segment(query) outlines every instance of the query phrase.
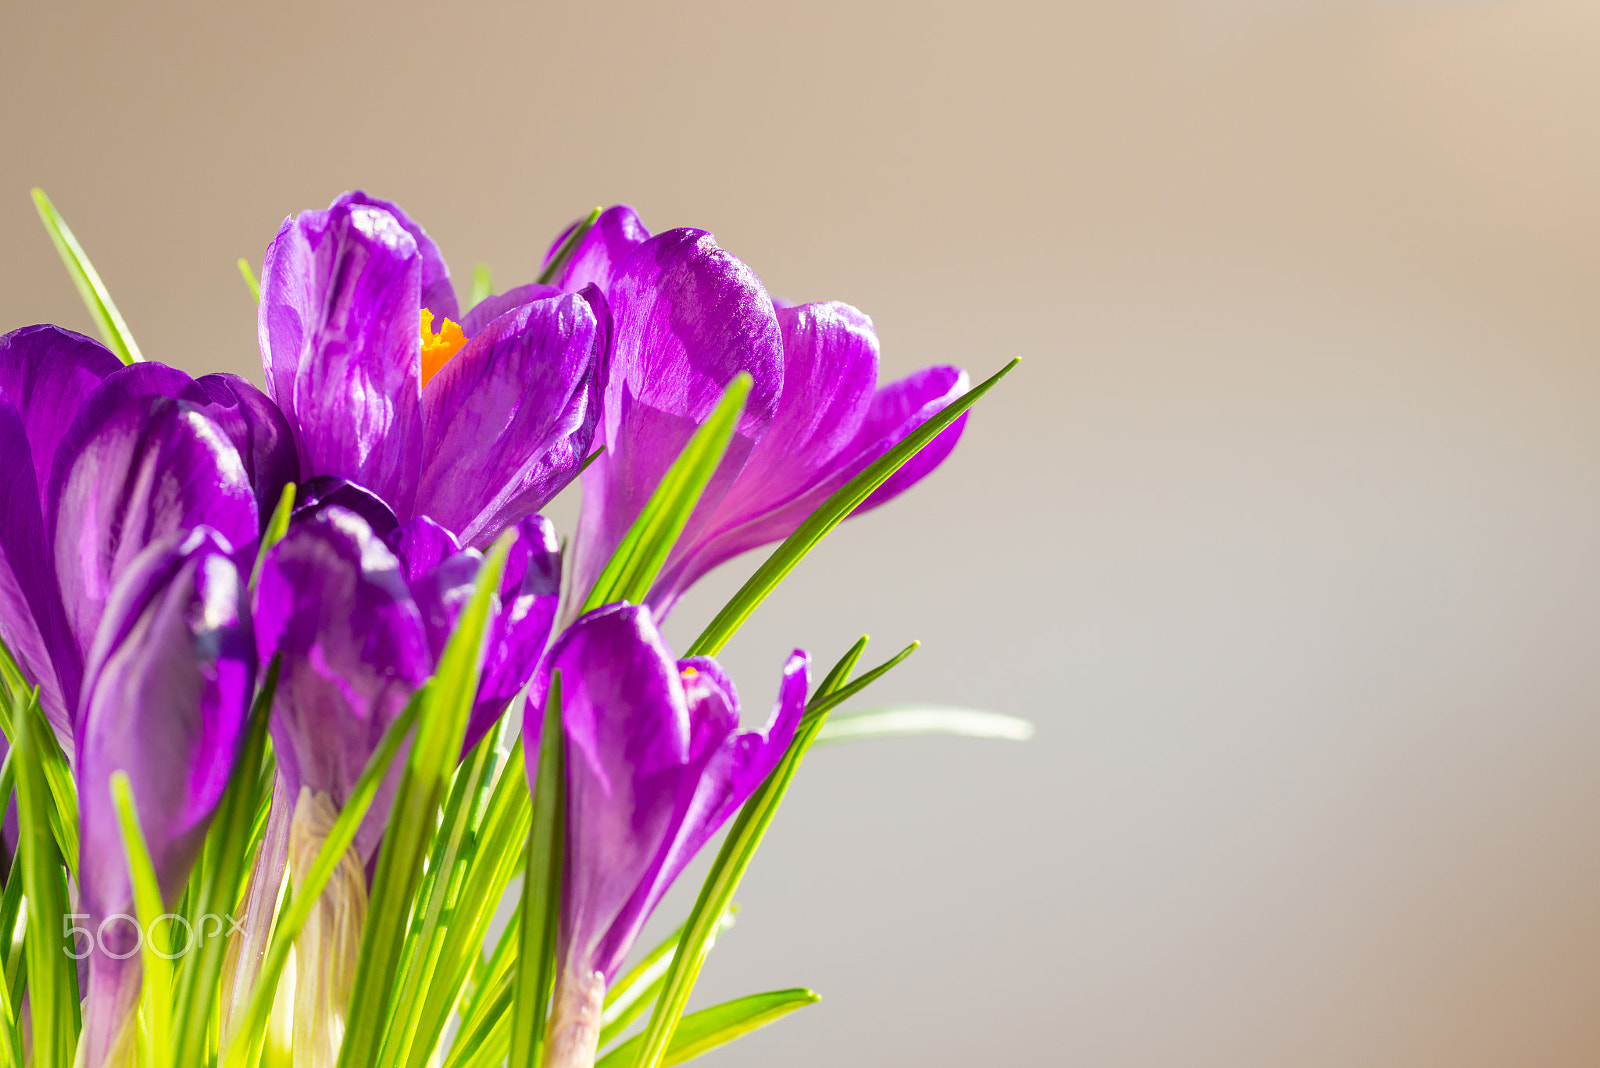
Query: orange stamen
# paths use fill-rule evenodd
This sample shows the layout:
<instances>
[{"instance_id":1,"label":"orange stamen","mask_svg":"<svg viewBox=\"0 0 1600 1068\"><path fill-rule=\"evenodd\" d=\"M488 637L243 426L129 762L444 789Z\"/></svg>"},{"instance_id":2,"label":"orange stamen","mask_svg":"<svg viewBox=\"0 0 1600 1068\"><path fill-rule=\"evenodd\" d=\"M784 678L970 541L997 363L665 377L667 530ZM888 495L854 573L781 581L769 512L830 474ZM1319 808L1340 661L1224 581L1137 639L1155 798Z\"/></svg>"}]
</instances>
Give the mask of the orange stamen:
<instances>
[{"instance_id":1,"label":"orange stamen","mask_svg":"<svg viewBox=\"0 0 1600 1068\"><path fill-rule=\"evenodd\" d=\"M447 318L443 319L438 333L432 331L433 313L424 307L421 311L420 332L422 345L421 354L421 385L425 386L466 343L467 339L457 324Z\"/></svg>"}]
</instances>

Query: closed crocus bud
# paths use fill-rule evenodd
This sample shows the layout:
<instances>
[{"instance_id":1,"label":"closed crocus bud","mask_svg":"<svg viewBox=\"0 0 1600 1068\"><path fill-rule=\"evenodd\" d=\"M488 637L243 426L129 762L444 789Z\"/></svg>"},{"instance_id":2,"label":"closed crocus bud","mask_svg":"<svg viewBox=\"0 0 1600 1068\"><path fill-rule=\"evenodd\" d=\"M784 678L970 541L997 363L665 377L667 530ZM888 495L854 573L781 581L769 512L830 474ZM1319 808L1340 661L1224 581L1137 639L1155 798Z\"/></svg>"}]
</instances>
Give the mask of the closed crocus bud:
<instances>
[{"instance_id":1,"label":"closed crocus bud","mask_svg":"<svg viewBox=\"0 0 1600 1068\"><path fill-rule=\"evenodd\" d=\"M141 974L131 881L110 788L113 772L126 772L164 901L174 903L199 853L210 820L232 774L244 731L257 668L249 618L241 609L243 582L231 558L232 546L213 530L203 528L167 536L146 547L126 568L110 594L87 661L75 760L81 839L80 904L92 933L84 1014L83 1063L92 1068L133 1064L136 1007Z\"/></svg>"},{"instance_id":2,"label":"closed crocus bud","mask_svg":"<svg viewBox=\"0 0 1600 1068\"><path fill-rule=\"evenodd\" d=\"M548 671L560 674L567 775L565 858L558 949L559 964L545 1068L576 1068L593 1064L604 994L653 911L678 874L772 771L790 744L805 708L809 658L798 649L786 661L774 710L762 730L741 730L738 699L731 680L710 657L674 661L646 606L615 605L582 616L550 649ZM542 693L529 700L523 737L537 739L542 717ZM536 773L538 745L526 747L530 779Z\"/></svg>"}]
</instances>

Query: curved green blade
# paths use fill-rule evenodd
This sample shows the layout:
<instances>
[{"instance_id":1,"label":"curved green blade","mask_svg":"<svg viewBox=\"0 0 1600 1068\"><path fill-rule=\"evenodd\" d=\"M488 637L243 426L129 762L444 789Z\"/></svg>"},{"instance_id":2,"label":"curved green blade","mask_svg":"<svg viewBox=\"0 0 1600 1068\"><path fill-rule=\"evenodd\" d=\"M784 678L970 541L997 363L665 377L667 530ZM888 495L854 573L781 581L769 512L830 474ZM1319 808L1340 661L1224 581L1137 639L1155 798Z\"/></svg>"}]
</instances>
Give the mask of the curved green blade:
<instances>
[{"instance_id":1,"label":"curved green blade","mask_svg":"<svg viewBox=\"0 0 1600 1068\"><path fill-rule=\"evenodd\" d=\"M979 710L950 707L906 705L885 707L832 717L819 733L818 744L902 736L941 735L1021 741L1030 739L1034 733L1034 725L1023 719Z\"/></svg>"},{"instance_id":2,"label":"curved green blade","mask_svg":"<svg viewBox=\"0 0 1600 1068\"><path fill-rule=\"evenodd\" d=\"M662 1062L665 1067L683 1063L820 1000L820 996L805 988L795 988L742 997L683 1017ZM639 1035L620 1045L596 1062L595 1068L628 1068L640 1052L645 1036Z\"/></svg>"},{"instance_id":3,"label":"curved green blade","mask_svg":"<svg viewBox=\"0 0 1600 1068\"><path fill-rule=\"evenodd\" d=\"M39 215L103 339L126 365L141 361L143 357L126 324L111 298L106 287L72 232L43 190L35 186L32 195Z\"/></svg>"}]
</instances>

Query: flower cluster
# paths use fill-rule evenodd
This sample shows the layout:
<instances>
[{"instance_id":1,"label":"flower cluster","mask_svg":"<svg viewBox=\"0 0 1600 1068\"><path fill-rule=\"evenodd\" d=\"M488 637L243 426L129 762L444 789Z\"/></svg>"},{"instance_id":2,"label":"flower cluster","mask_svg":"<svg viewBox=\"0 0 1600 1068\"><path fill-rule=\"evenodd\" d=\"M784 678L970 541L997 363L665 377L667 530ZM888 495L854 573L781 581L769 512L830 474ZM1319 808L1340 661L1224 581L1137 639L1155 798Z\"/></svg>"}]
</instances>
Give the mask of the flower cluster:
<instances>
[{"instance_id":1,"label":"flower cluster","mask_svg":"<svg viewBox=\"0 0 1600 1068\"><path fill-rule=\"evenodd\" d=\"M82 983L82 1065L292 1063L303 1067L430 1064L452 1011L461 1020L450 1064L487 1064L532 1050L548 1065L588 1065L649 1002L646 979L618 978L649 916L682 869L774 773L819 703L804 650L786 659L766 724L745 729L734 683L711 655L676 658L657 628L694 581L740 553L785 539L849 489L840 519L889 501L938 466L963 432L967 375L941 366L881 385L871 320L845 303L786 304L702 229L649 232L632 209L617 205L576 225L552 244L541 279L461 306L436 243L396 205L355 191L286 220L265 253L257 315L266 391L232 375L191 376L154 362L126 363L98 341L49 325L0 337L0 616L12 755L69 776L77 817L54 789L34 797L27 769L16 775L24 825L7 833L11 871L0 928L51 923L38 850L59 844L67 909L99 934L67 986ZM140 873L178 919L222 904L231 925L226 950L186 957L160 990L139 925L107 922L147 914ZM28 960L31 1006L6 1001L4 1023L37 1064L66 1065L73 1052L46 1005L45 965ZM620 597L602 579L681 484L691 493L640 588ZM494 901L520 867L527 887L519 918L491 958L478 952ZM733 387L746 390L701 477L673 480ZM574 480L582 485L581 509L569 550L540 511ZM556 883L540 884L535 844L549 832ZM433 795L424 772L441 738L450 751ZM543 937L552 949L542 972L522 956ZM421 850L406 854L414 812L423 812Z\"/></svg>"}]
</instances>

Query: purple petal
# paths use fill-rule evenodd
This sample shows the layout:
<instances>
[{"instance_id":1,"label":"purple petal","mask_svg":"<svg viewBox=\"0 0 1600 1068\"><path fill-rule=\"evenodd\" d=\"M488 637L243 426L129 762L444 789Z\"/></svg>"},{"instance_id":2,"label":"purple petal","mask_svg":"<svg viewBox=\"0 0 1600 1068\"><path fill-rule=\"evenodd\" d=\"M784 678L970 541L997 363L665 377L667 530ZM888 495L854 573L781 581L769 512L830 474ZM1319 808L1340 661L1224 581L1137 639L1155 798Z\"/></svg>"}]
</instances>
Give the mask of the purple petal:
<instances>
[{"instance_id":1,"label":"purple petal","mask_svg":"<svg viewBox=\"0 0 1600 1068\"><path fill-rule=\"evenodd\" d=\"M366 488L350 481L327 476L319 476L309 480L298 490L292 522L303 523L333 507L342 508L357 514L381 537L390 537L399 527L399 522L394 513L383 500Z\"/></svg>"},{"instance_id":2,"label":"purple petal","mask_svg":"<svg viewBox=\"0 0 1600 1068\"><path fill-rule=\"evenodd\" d=\"M924 369L879 389L853 448L860 450L850 477L870 464L971 388L966 372L956 367L938 366ZM952 452L964 430L967 417L964 413L870 495L852 515L859 515L891 500L930 473Z\"/></svg>"},{"instance_id":3,"label":"purple petal","mask_svg":"<svg viewBox=\"0 0 1600 1068\"><path fill-rule=\"evenodd\" d=\"M530 516L518 523L518 536L511 548L501 585L500 610L491 627L478 694L468 724L463 753L470 751L506 710L531 679L548 642L559 603L561 571L560 544L553 525L544 516Z\"/></svg>"},{"instance_id":4,"label":"purple petal","mask_svg":"<svg viewBox=\"0 0 1600 1068\"><path fill-rule=\"evenodd\" d=\"M530 283L509 290L503 293L486 297L465 314L459 324L465 336L469 338L474 337L497 318L526 304L559 294L561 290L554 286Z\"/></svg>"},{"instance_id":5,"label":"purple petal","mask_svg":"<svg viewBox=\"0 0 1600 1068\"><path fill-rule=\"evenodd\" d=\"M28 681L39 686L41 707L60 738L71 739L71 725L81 686L82 652L69 625L55 575L25 430L20 413L7 402L0 400L0 634Z\"/></svg>"},{"instance_id":6,"label":"purple petal","mask_svg":"<svg viewBox=\"0 0 1600 1068\"><path fill-rule=\"evenodd\" d=\"M388 212L415 241L421 261L420 295L421 305L433 312L436 321L447 318L456 322L461 318L457 300L444 259L436 244L421 226L414 221L394 202L371 196L360 190L354 190L336 199L329 210L336 210L345 205L362 205L375 207Z\"/></svg>"},{"instance_id":7,"label":"purple petal","mask_svg":"<svg viewBox=\"0 0 1600 1068\"><path fill-rule=\"evenodd\" d=\"M450 558L462 552L460 544L450 531L427 516L420 516L406 523L386 536L384 540L399 561L407 583L415 582Z\"/></svg>"},{"instance_id":8,"label":"purple petal","mask_svg":"<svg viewBox=\"0 0 1600 1068\"><path fill-rule=\"evenodd\" d=\"M615 205L603 211L568 261L557 281L559 288L575 293L591 283L606 292L618 268L630 254L651 236L632 208L626 205ZM552 245L545 258L546 265L578 224L574 223Z\"/></svg>"},{"instance_id":9,"label":"purple petal","mask_svg":"<svg viewBox=\"0 0 1600 1068\"><path fill-rule=\"evenodd\" d=\"M408 514L421 461L420 336L421 286L426 282L426 258L402 221L382 207L361 203L348 194L326 211L308 211L285 222L265 257L258 327L268 390L293 427L304 473L345 478L371 488L401 514Z\"/></svg>"},{"instance_id":10,"label":"purple petal","mask_svg":"<svg viewBox=\"0 0 1600 1068\"><path fill-rule=\"evenodd\" d=\"M271 724L279 771L292 798L304 787L327 795L341 807L382 734L433 669L423 625L394 556L359 516L343 509L332 508L296 525L266 556L256 590L255 621L258 652L264 664L275 654L283 656ZM386 823L398 774L393 774L375 802L357 836L355 847L364 861L372 856Z\"/></svg>"},{"instance_id":11,"label":"purple petal","mask_svg":"<svg viewBox=\"0 0 1600 1068\"><path fill-rule=\"evenodd\" d=\"M60 445L51 478L48 532L59 586L68 621L81 649L88 650L111 592L121 574L146 546L180 531L208 525L234 547L254 539L259 528L255 498L239 455L217 425L187 403L170 397L138 395L137 376L112 375L84 402L78 417Z\"/></svg>"},{"instance_id":12,"label":"purple petal","mask_svg":"<svg viewBox=\"0 0 1600 1068\"><path fill-rule=\"evenodd\" d=\"M638 247L616 274L608 291L615 333L603 404L601 440L607 451L587 469L575 547L574 587L586 592L694 431L711 413L728 384L740 370L753 374L753 387L723 461L707 487L682 536L692 542L733 481L776 412L783 377L782 338L773 307L758 279L744 264L718 247L704 230L670 230Z\"/></svg>"},{"instance_id":13,"label":"purple petal","mask_svg":"<svg viewBox=\"0 0 1600 1068\"><path fill-rule=\"evenodd\" d=\"M31 456L35 484L41 493L48 483L57 447L70 427L81 404L107 376L122 368L121 362L105 346L82 335L51 325L40 325L19 329L0 337L0 403L8 402L19 413ZM48 506L40 499L41 512Z\"/></svg>"},{"instance_id":14,"label":"purple petal","mask_svg":"<svg viewBox=\"0 0 1600 1068\"><path fill-rule=\"evenodd\" d=\"M416 508L457 533L464 545L486 548L501 530L539 509L573 478L587 453L598 417L596 369L602 339L591 303L581 296L566 295L530 303L496 319L445 365L423 392L426 461Z\"/></svg>"},{"instance_id":15,"label":"purple petal","mask_svg":"<svg viewBox=\"0 0 1600 1068\"><path fill-rule=\"evenodd\" d=\"M855 440L872 404L877 375L878 343L869 318L848 304L828 303L778 309L777 317L784 333L783 384L777 415L697 540L681 539L651 596L651 605L663 616L683 590L715 566L745 551L787 537L824 500L851 476Z\"/></svg>"},{"instance_id":16,"label":"purple petal","mask_svg":"<svg viewBox=\"0 0 1600 1068\"><path fill-rule=\"evenodd\" d=\"M262 524L268 521L285 484L301 479L300 462L289 423L271 399L246 380L235 374L208 374L195 381L193 389L184 395L186 399L196 401L202 396L201 410L222 428L238 450L256 495Z\"/></svg>"}]
</instances>

